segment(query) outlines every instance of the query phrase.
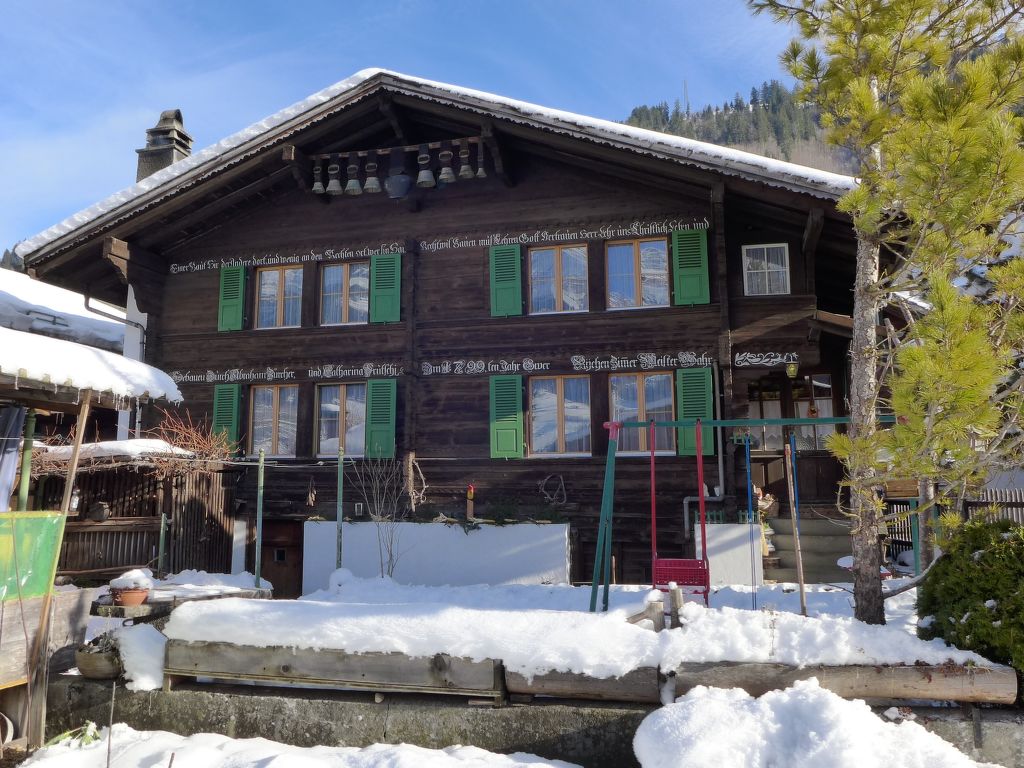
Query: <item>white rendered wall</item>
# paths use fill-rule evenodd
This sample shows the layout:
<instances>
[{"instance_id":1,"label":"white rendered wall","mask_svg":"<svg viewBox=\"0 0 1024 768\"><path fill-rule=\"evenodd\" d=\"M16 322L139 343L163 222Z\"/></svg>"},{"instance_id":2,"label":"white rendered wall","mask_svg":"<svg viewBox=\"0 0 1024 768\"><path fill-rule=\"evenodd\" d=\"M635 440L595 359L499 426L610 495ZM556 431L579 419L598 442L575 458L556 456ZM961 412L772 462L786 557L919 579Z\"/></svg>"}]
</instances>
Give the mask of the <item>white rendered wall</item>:
<instances>
[{"instance_id":1,"label":"white rendered wall","mask_svg":"<svg viewBox=\"0 0 1024 768\"><path fill-rule=\"evenodd\" d=\"M248 527L246 518L242 517L236 517L233 522L233 528L231 561L230 574L237 574L245 571L245 551Z\"/></svg>"},{"instance_id":2,"label":"white rendered wall","mask_svg":"<svg viewBox=\"0 0 1024 768\"><path fill-rule=\"evenodd\" d=\"M143 361L144 354L144 331L129 322L124 326L123 356L134 360ZM126 307L126 320L138 323L145 327L147 323L147 314L140 311L136 303L133 288L129 284L128 289ZM130 420L132 411L118 411L117 440L128 439L133 436L130 432Z\"/></svg>"},{"instance_id":3,"label":"white rendered wall","mask_svg":"<svg viewBox=\"0 0 1024 768\"><path fill-rule=\"evenodd\" d=\"M458 525L449 526L439 523L398 523L396 550L399 554L393 578L400 583L436 585L569 583L569 526L564 524L485 526L467 533ZM325 587L336 562L336 523L332 521L306 521L304 525L303 566L303 595ZM343 530L343 566L359 577L376 577L380 575L380 560L378 552L377 526L371 522L344 523Z\"/></svg>"},{"instance_id":4,"label":"white rendered wall","mask_svg":"<svg viewBox=\"0 0 1024 768\"><path fill-rule=\"evenodd\" d=\"M761 550L761 533L759 525L741 524L707 524L710 585L751 585L752 569L755 585L763 584L763 564ZM701 535L700 526L694 528L697 557L701 555Z\"/></svg>"}]
</instances>

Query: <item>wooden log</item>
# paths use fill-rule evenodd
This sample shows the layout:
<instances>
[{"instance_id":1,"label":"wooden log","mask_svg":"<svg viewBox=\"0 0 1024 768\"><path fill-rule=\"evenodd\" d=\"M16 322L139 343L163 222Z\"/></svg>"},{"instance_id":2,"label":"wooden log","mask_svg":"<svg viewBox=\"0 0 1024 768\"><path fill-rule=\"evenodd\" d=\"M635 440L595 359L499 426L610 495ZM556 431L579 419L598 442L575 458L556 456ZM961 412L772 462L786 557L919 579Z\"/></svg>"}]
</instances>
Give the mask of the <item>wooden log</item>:
<instances>
[{"instance_id":1,"label":"wooden log","mask_svg":"<svg viewBox=\"0 0 1024 768\"><path fill-rule=\"evenodd\" d=\"M372 653L354 654L332 649L296 649L280 647L261 648L216 642L193 642L171 639L167 643L165 655L165 690L169 690L178 678L199 677L328 685L350 689L380 691L385 690L479 696L483 694L499 699L504 697L502 663L492 660L476 661L440 654L429 657L412 657L399 653Z\"/></svg>"},{"instance_id":2,"label":"wooden log","mask_svg":"<svg viewBox=\"0 0 1024 768\"><path fill-rule=\"evenodd\" d=\"M789 687L796 681L817 678L820 686L844 698L981 702L1011 705L1017 698L1017 682L1015 670L1006 666L972 667L953 665L894 665L880 666L858 665L834 666L816 665L799 668L780 664L730 662L685 663L676 670L676 691L681 694L698 685L726 688L740 687L754 696Z\"/></svg>"},{"instance_id":3,"label":"wooden log","mask_svg":"<svg viewBox=\"0 0 1024 768\"><path fill-rule=\"evenodd\" d=\"M540 696L559 698L649 703L658 703L660 699L660 683L658 669L651 667L642 667L616 678L593 678L582 674L556 671L535 675L530 679L517 672L505 670L505 684L509 694Z\"/></svg>"}]
</instances>

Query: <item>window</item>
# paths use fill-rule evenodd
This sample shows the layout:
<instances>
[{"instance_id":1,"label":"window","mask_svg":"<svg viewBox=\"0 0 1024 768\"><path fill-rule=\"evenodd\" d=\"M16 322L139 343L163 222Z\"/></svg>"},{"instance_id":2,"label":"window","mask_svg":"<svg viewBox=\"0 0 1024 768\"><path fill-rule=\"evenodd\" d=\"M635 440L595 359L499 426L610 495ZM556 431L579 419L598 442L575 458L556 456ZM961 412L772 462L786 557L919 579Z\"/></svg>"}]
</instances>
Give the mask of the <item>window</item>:
<instances>
[{"instance_id":1,"label":"window","mask_svg":"<svg viewBox=\"0 0 1024 768\"><path fill-rule=\"evenodd\" d=\"M742 246L744 278L744 291L746 296L771 295L783 295L790 294L788 258L788 244L778 244Z\"/></svg>"},{"instance_id":2,"label":"window","mask_svg":"<svg viewBox=\"0 0 1024 768\"><path fill-rule=\"evenodd\" d=\"M318 435L317 454L327 456L338 456L339 437L346 456L362 456L364 452L364 442L366 415L366 384L348 384L322 385L317 388L318 418Z\"/></svg>"},{"instance_id":3,"label":"window","mask_svg":"<svg viewBox=\"0 0 1024 768\"><path fill-rule=\"evenodd\" d=\"M368 262L358 262L327 266L322 269L320 325L328 325L368 323L369 317L369 290L370 268Z\"/></svg>"},{"instance_id":4,"label":"window","mask_svg":"<svg viewBox=\"0 0 1024 768\"><path fill-rule=\"evenodd\" d=\"M301 324L302 267L262 268L257 273L256 328L297 327Z\"/></svg>"},{"instance_id":5,"label":"window","mask_svg":"<svg viewBox=\"0 0 1024 768\"><path fill-rule=\"evenodd\" d=\"M792 382L792 389L795 417L800 418L821 418L833 416L833 398L831 376L827 374L814 374ZM833 425L809 425L794 427L797 438L797 450L826 450L826 437L836 430Z\"/></svg>"},{"instance_id":6,"label":"window","mask_svg":"<svg viewBox=\"0 0 1024 768\"><path fill-rule=\"evenodd\" d=\"M566 377L534 377L529 380L530 448L532 454L589 454L591 450L589 376L570 376Z\"/></svg>"},{"instance_id":7,"label":"window","mask_svg":"<svg viewBox=\"0 0 1024 768\"><path fill-rule=\"evenodd\" d=\"M530 312L534 314L584 311L588 310L587 248L583 245L530 249L529 254L529 266Z\"/></svg>"},{"instance_id":8,"label":"window","mask_svg":"<svg viewBox=\"0 0 1024 768\"><path fill-rule=\"evenodd\" d=\"M673 377L671 373L658 373L610 375L611 417L613 421L670 421L674 419L673 400ZM650 451L648 428L628 428L621 431L619 437L618 450L622 452ZM655 431L655 451L673 451L675 444L675 429L666 427L657 427Z\"/></svg>"},{"instance_id":9,"label":"window","mask_svg":"<svg viewBox=\"0 0 1024 768\"><path fill-rule=\"evenodd\" d=\"M252 386L251 423L251 451L255 454L262 448L268 456L294 456L296 452L296 429L298 406L298 387L294 385L288 386Z\"/></svg>"},{"instance_id":10,"label":"window","mask_svg":"<svg viewBox=\"0 0 1024 768\"><path fill-rule=\"evenodd\" d=\"M782 383L779 379L766 378L750 385L749 392L748 418L759 420L782 419ZM751 427L751 448L757 450L782 451L784 442L782 426Z\"/></svg>"},{"instance_id":11,"label":"window","mask_svg":"<svg viewBox=\"0 0 1024 768\"><path fill-rule=\"evenodd\" d=\"M658 239L611 243L607 247L607 305L609 309L664 306L669 305L669 267L667 239Z\"/></svg>"}]
</instances>

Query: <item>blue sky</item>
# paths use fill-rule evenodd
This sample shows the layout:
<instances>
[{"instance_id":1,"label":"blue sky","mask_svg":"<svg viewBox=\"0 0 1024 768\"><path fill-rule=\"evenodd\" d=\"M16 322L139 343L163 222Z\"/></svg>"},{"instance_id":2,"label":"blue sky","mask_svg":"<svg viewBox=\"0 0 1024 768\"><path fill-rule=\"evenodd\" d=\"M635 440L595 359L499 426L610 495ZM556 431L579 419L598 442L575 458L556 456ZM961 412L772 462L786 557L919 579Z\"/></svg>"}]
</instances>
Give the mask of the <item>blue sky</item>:
<instances>
[{"instance_id":1,"label":"blue sky","mask_svg":"<svg viewBox=\"0 0 1024 768\"><path fill-rule=\"evenodd\" d=\"M0 32L0 251L135 181L136 153L163 109L181 108L196 150L363 68L380 67L608 119L623 120L635 105L681 99L686 80L691 106L719 103L768 79L790 80L779 70L778 55L791 35L786 28L750 14L742 0L357 0L283 3L266 0L143 2L115 0L38 0L7 5Z\"/></svg>"}]
</instances>

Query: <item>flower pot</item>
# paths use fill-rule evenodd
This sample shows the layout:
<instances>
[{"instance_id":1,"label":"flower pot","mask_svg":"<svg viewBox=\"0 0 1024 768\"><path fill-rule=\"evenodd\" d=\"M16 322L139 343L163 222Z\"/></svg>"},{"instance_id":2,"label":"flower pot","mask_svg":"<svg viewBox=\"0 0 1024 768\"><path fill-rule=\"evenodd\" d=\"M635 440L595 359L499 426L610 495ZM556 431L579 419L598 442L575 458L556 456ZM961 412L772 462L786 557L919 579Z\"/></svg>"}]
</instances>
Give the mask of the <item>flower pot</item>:
<instances>
[{"instance_id":1,"label":"flower pot","mask_svg":"<svg viewBox=\"0 0 1024 768\"><path fill-rule=\"evenodd\" d=\"M110 591L114 605L125 606L137 606L143 604L146 600L148 596L149 590L145 588L111 588Z\"/></svg>"},{"instance_id":2,"label":"flower pot","mask_svg":"<svg viewBox=\"0 0 1024 768\"><path fill-rule=\"evenodd\" d=\"M113 679L121 674L121 664L119 655L116 651L90 652L76 649L75 655L76 665L80 673L85 677L93 679Z\"/></svg>"}]
</instances>

